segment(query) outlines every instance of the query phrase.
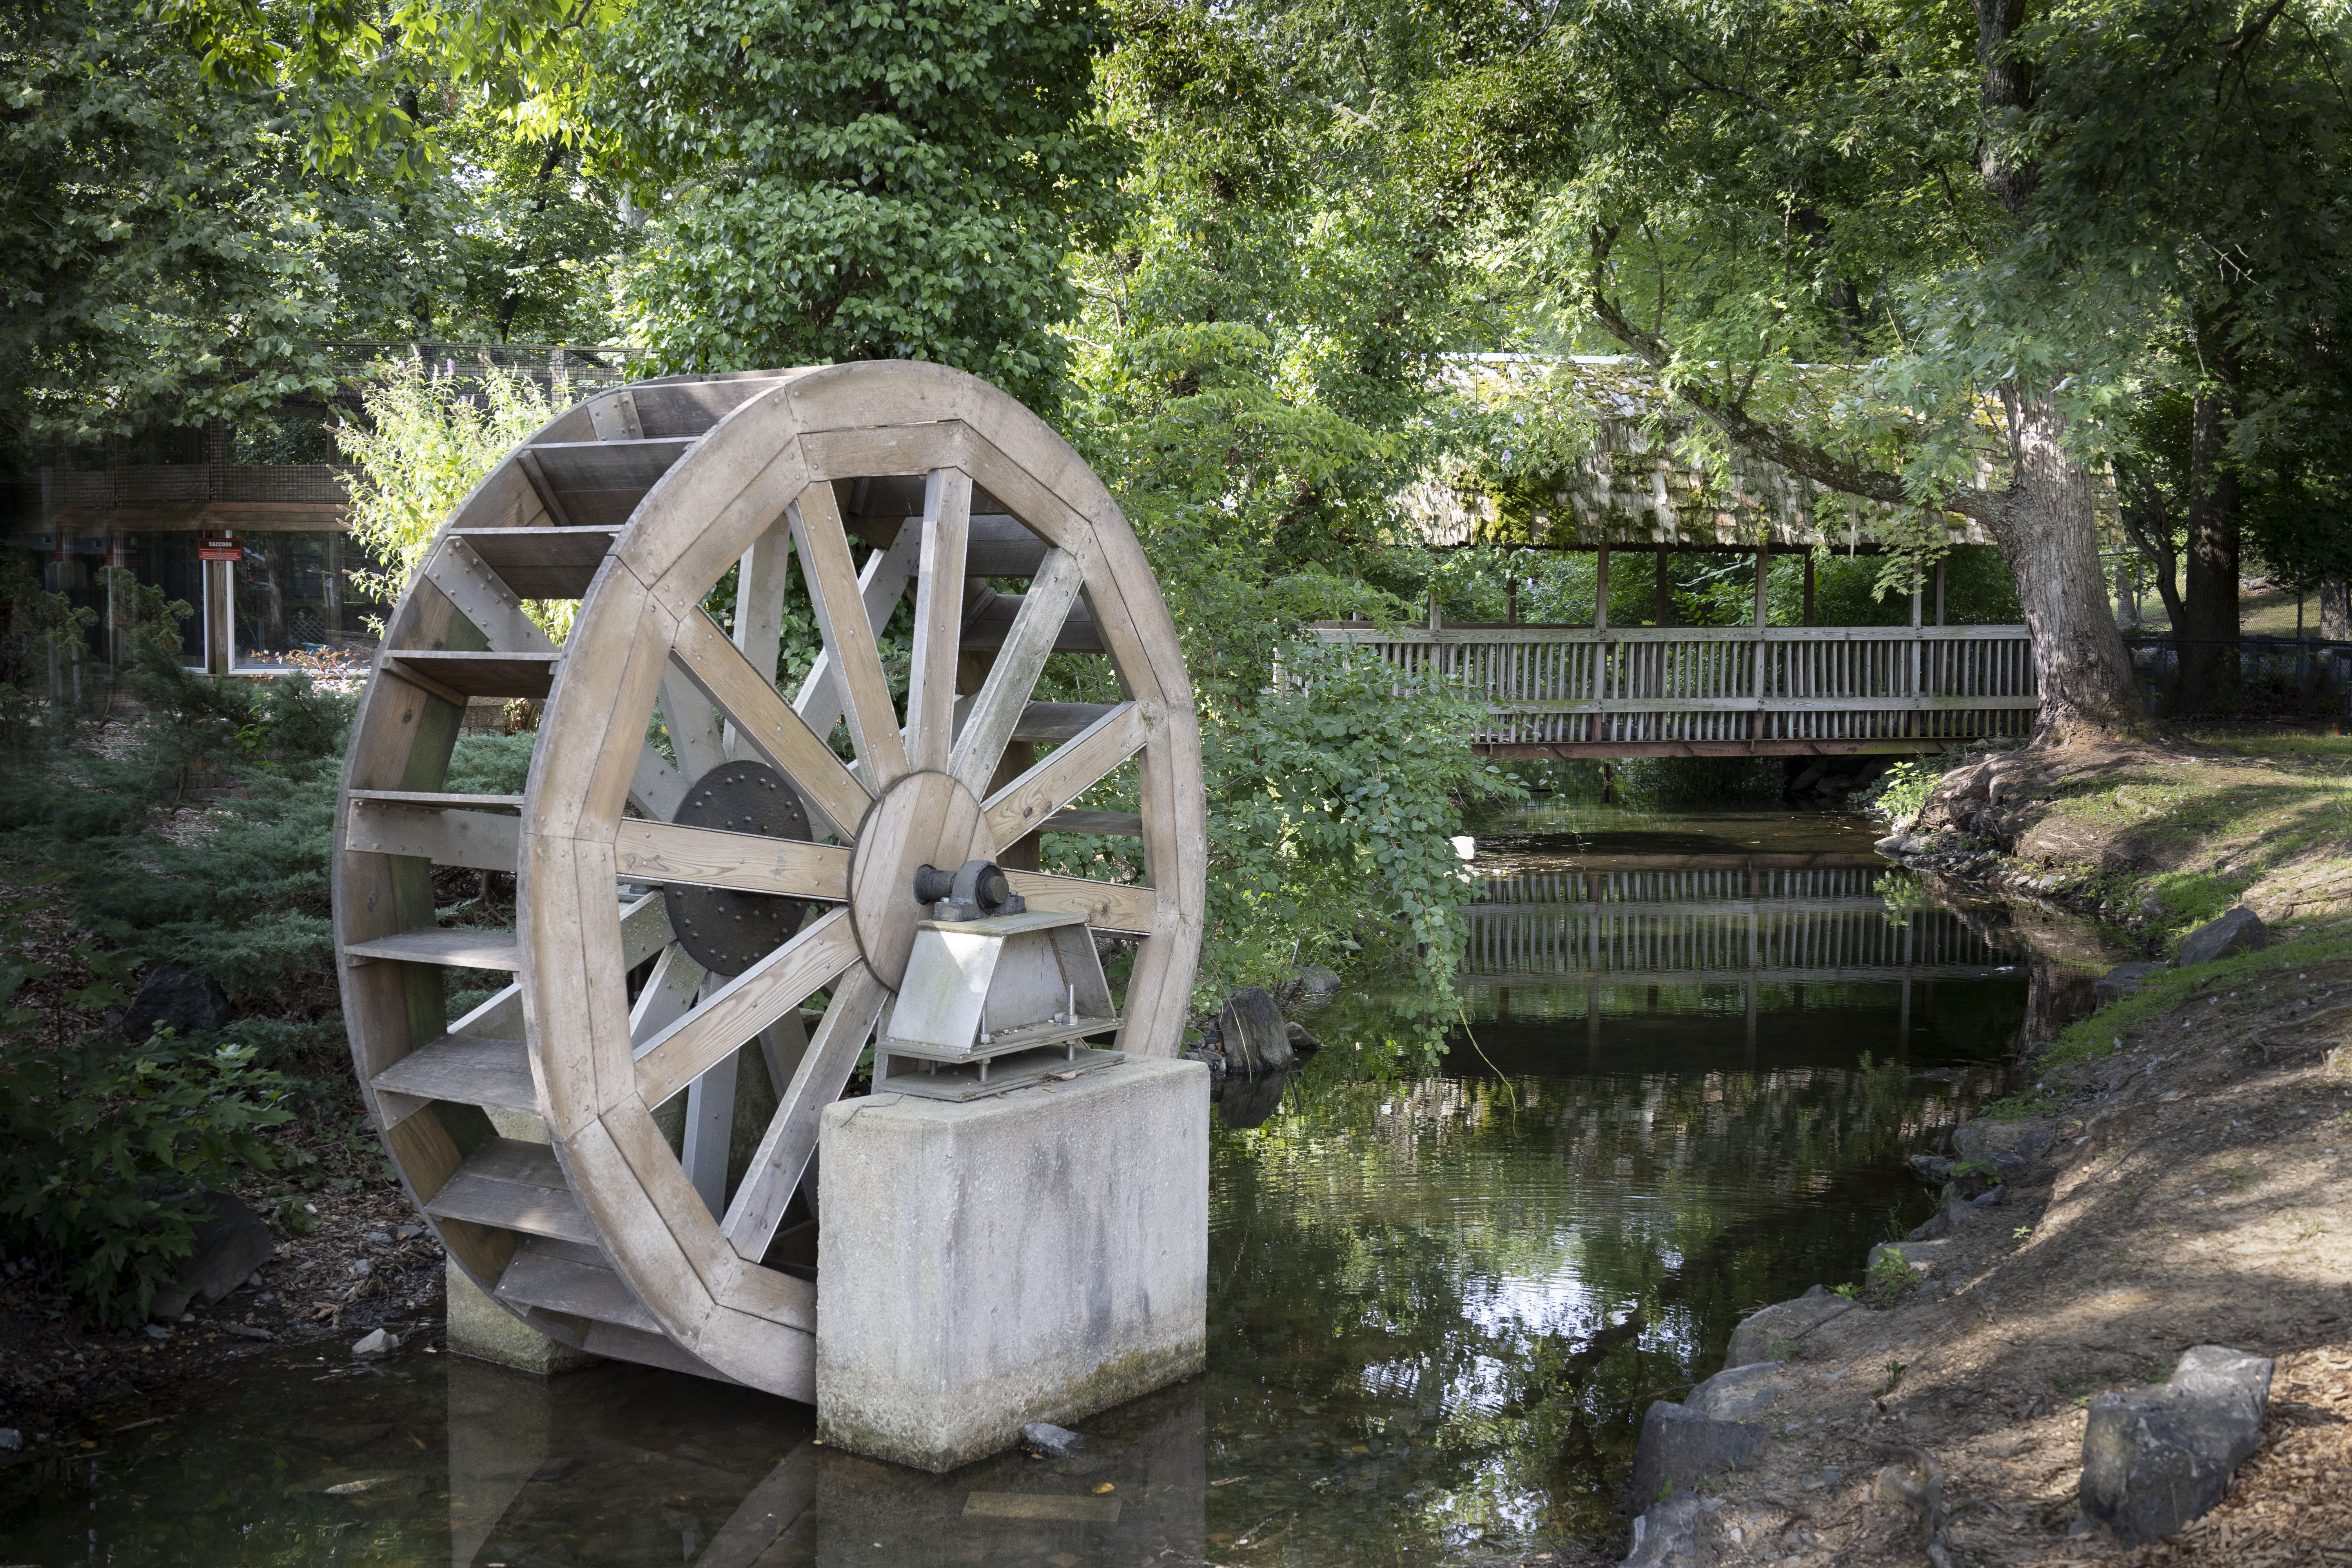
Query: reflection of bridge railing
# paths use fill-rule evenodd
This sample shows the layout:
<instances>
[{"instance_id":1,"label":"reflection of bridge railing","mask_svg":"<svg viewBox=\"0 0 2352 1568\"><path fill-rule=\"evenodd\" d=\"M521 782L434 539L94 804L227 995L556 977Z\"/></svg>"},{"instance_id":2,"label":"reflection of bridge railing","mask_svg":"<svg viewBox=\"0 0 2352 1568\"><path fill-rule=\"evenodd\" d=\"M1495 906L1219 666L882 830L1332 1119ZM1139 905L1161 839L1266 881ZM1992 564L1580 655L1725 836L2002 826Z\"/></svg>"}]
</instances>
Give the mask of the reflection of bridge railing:
<instances>
[{"instance_id":1,"label":"reflection of bridge railing","mask_svg":"<svg viewBox=\"0 0 2352 1568\"><path fill-rule=\"evenodd\" d=\"M1884 900L1868 893L1865 871L1842 869L1744 874L1716 871L1535 875L1494 884L1488 900L1466 907L1468 939L1461 970L1465 979L1511 978L1525 983L1581 979L1647 984L1787 983L1984 977L2014 963L2015 959L1950 910L1923 907L1892 920ZM1776 885L1748 893L1749 877Z\"/></svg>"},{"instance_id":2,"label":"reflection of bridge railing","mask_svg":"<svg viewBox=\"0 0 2352 1568\"><path fill-rule=\"evenodd\" d=\"M1389 631L1361 623L1324 623L1309 628L1320 638L1368 647L1398 668L1456 679L1487 701L1489 717L1473 741L1491 753L1538 755L1741 754L1935 750L1958 740L2028 732L2039 704L2029 640L2022 626L1679 628L1494 626Z\"/></svg>"}]
</instances>

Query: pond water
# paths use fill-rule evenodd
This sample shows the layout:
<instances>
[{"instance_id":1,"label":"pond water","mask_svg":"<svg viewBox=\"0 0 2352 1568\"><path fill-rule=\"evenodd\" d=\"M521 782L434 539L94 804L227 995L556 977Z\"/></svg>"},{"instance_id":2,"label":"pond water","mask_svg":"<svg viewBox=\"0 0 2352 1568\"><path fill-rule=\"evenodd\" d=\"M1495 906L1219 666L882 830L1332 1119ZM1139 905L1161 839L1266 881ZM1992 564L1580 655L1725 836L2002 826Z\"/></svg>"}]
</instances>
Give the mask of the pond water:
<instances>
[{"instance_id":1,"label":"pond water","mask_svg":"<svg viewBox=\"0 0 2352 1568\"><path fill-rule=\"evenodd\" d=\"M1870 852L1867 823L1806 813L1643 816L1591 805L1520 810L1481 831L1462 1025L1434 1070L1376 1079L1364 1071L1379 1000L1344 996L1308 1019L1326 1047L1287 1082L1227 1083L1213 1142L1209 1371L1203 1379L1085 1422L1091 1453L1056 1463L1008 1456L934 1479L814 1447L805 1408L661 1372L614 1364L544 1383L451 1355L408 1352L379 1367L263 1352L100 1428L93 1446L0 1473L0 1563L402 1564L450 1568L882 1563L1447 1563L1609 1537L1643 1409L1713 1371L1737 1318L1760 1304L1857 1277L1866 1249L1933 1207L1903 1162L2002 1086L2043 960L1995 909L1938 905Z\"/></svg>"}]
</instances>

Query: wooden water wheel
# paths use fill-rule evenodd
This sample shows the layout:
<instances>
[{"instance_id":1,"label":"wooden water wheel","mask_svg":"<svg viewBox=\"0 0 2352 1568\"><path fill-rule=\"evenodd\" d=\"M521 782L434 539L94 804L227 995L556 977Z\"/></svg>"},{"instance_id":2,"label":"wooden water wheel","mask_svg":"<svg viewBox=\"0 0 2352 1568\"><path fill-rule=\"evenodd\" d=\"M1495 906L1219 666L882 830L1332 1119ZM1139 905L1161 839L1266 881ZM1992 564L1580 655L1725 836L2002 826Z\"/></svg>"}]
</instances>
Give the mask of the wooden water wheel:
<instances>
[{"instance_id":1,"label":"wooden water wheel","mask_svg":"<svg viewBox=\"0 0 2352 1568\"><path fill-rule=\"evenodd\" d=\"M1205 848L1197 729L1171 621L1129 526L1083 459L1025 408L982 381L929 364L866 362L816 369L653 380L591 398L516 448L452 515L394 614L352 731L337 818L334 934L357 1075L409 1194L467 1277L534 1328L571 1345L813 1399L821 1171L809 1179L821 1110L842 1095L904 972L918 920L917 873L992 859L1033 910L1072 912L1134 946L1115 1045L1127 1054L1174 1055L1200 942ZM526 788L520 796L448 793L447 769L469 699L544 700ZM515 873L513 930L442 928L436 920L436 868ZM1037 873L1036 834L1052 829L1134 837L1127 881ZM1124 700L1094 704L1033 700L1055 650L1108 658ZM804 606L822 632L824 654L794 690L776 688L782 627ZM877 633L910 594L914 623L902 710ZM522 600L580 601L561 648L523 612ZM1138 811L1076 811L1069 804L1104 780ZM704 607L730 568L736 572L730 630ZM454 1020L446 998L471 987L492 994Z\"/></svg>"}]
</instances>

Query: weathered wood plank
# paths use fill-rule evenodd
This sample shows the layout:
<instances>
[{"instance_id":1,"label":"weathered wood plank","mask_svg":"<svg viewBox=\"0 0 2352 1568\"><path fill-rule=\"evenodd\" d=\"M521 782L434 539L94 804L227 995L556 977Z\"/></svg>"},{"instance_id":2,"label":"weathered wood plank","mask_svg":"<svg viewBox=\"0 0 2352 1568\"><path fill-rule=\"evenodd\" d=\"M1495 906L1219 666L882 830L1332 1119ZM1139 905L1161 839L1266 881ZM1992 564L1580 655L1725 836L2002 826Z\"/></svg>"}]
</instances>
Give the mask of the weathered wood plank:
<instances>
[{"instance_id":1,"label":"weathered wood plank","mask_svg":"<svg viewBox=\"0 0 2352 1568\"><path fill-rule=\"evenodd\" d=\"M847 898L851 850L841 847L635 819L625 819L614 847L622 874L635 880L726 888L785 896L840 901Z\"/></svg>"},{"instance_id":2,"label":"weathered wood plank","mask_svg":"<svg viewBox=\"0 0 2352 1568\"><path fill-rule=\"evenodd\" d=\"M845 698L852 743L877 793L907 772L907 760L897 715L870 624L866 617L856 573L830 483L811 484L790 512L794 540L828 654L832 655Z\"/></svg>"},{"instance_id":3,"label":"weathered wood plank","mask_svg":"<svg viewBox=\"0 0 2352 1568\"><path fill-rule=\"evenodd\" d=\"M346 945L345 954L353 958L435 964L468 969L516 972L520 966L516 937L512 932L485 931L433 929L404 932Z\"/></svg>"},{"instance_id":4,"label":"weathered wood plank","mask_svg":"<svg viewBox=\"0 0 2352 1568\"><path fill-rule=\"evenodd\" d=\"M814 921L793 940L723 985L691 1012L640 1048L636 1062L638 1092L648 1108L658 1106L686 1089L691 1081L859 961L859 952L846 910L834 910Z\"/></svg>"},{"instance_id":5,"label":"weathered wood plank","mask_svg":"<svg viewBox=\"0 0 2352 1568\"><path fill-rule=\"evenodd\" d=\"M962 609L971 483L969 476L955 468L939 468L927 476L907 720L907 765L919 771L938 771L948 767L950 746L954 743L954 688Z\"/></svg>"},{"instance_id":6,"label":"weathered wood plank","mask_svg":"<svg viewBox=\"0 0 2352 1568\"><path fill-rule=\"evenodd\" d=\"M1008 870L1005 874L1014 891L1024 898L1032 911L1080 914L1092 927L1138 934L1151 933L1160 904L1159 893L1151 887L1117 884L1047 874Z\"/></svg>"},{"instance_id":7,"label":"weathered wood plank","mask_svg":"<svg viewBox=\"0 0 2352 1568\"><path fill-rule=\"evenodd\" d=\"M345 847L355 851L425 857L438 865L513 872L519 856L520 819L514 816L355 797L346 819Z\"/></svg>"},{"instance_id":8,"label":"weathered wood plank","mask_svg":"<svg viewBox=\"0 0 2352 1568\"><path fill-rule=\"evenodd\" d=\"M443 650L402 650L384 655L384 666L409 676L438 694L456 694L458 698L487 697L542 699L549 695L561 653L465 652Z\"/></svg>"},{"instance_id":9,"label":"weathered wood plank","mask_svg":"<svg viewBox=\"0 0 2352 1568\"><path fill-rule=\"evenodd\" d=\"M450 1176L425 1206L436 1218L454 1219L591 1246L598 1245L598 1235L569 1189L548 1146L499 1138L485 1140Z\"/></svg>"},{"instance_id":10,"label":"weathered wood plank","mask_svg":"<svg viewBox=\"0 0 2352 1568\"><path fill-rule=\"evenodd\" d=\"M453 530L444 534L444 552L461 545L519 599L576 599L583 597L594 575L609 553L617 532L610 527L536 528Z\"/></svg>"},{"instance_id":11,"label":"weathered wood plank","mask_svg":"<svg viewBox=\"0 0 2352 1568\"><path fill-rule=\"evenodd\" d=\"M526 1047L520 1038L490 1038L453 1033L426 1042L373 1079L377 1089L417 1097L474 1104L488 1109L537 1114L539 1106Z\"/></svg>"},{"instance_id":12,"label":"weathered wood plank","mask_svg":"<svg viewBox=\"0 0 2352 1568\"><path fill-rule=\"evenodd\" d=\"M692 437L660 437L631 441L536 442L525 448L545 488L551 509L567 527L617 529L625 525L646 492L696 444Z\"/></svg>"},{"instance_id":13,"label":"weathered wood plank","mask_svg":"<svg viewBox=\"0 0 2352 1568\"><path fill-rule=\"evenodd\" d=\"M997 594L975 608L963 622L961 647L974 651L1000 648L1011 635L1027 595ZM1050 651L1099 653L1107 651L1100 628L1097 626L1091 608L1082 604L1073 606L1056 631Z\"/></svg>"},{"instance_id":14,"label":"weathered wood plank","mask_svg":"<svg viewBox=\"0 0 2352 1568\"><path fill-rule=\"evenodd\" d=\"M1144 747L1150 739L1149 713L1143 704L1132 702L1116 707L1081 734L1054 751L983 805L991 834L998 845L1008 845L1028 835Z\"/></svg>"},{"instance_id":15,"label":"weathered wood plank","mask_svg":"<svg viewBox=\"0 0 2352 1568\"><path fill-rule=\"evenodd\" d=\"M904 524L893 543L871 554L858 579L869 628L877 636L915 576L921 546L920 519ZM816 732L828 736L845 716L845 702L831 653L820 651L792 705Z\"/></svg>"},{"instance_id":16,"label":"weathered wood plank","mask_svg":"<svg viewBox=\"0 0 2352 1568\"><path fill-rule=\"evenodd\" d=\"M1032 586L955 742L946 769L975 795L987 791L1015 727L1024 712L1056 638L1084 583L1087 566L1084 557L1060 549L1052 552ZM999 837L1000 846L1013 839Z\"/></svg>"},{"instance_id":17,"label":"weathered wood plank","mask_svg":"<svg viewBox=\"0 0 2352 1568\"><path fill-rule=\"evenodd\" d=\"M817 734L698 608L679 622L676 649L682 666L736 726L741 738L786 775L845 838L854 836L874 797Z\"/></svg>"},{"instance_id":18,"label":"weathered wood plank","mask_svg":"<svg viewBox=\"0 0 2352 1568\"><path fill-rule=\"evenodd\" d=\"M519 1247L492 1293L500 1300L518 1306L531 1306L604 1322L611 1322L658 1336L663 1328L615 1269L528 1243Z\"/></svg>"},{"instance_id":19,"label":"weathered wood plank","mask_svg":"<svg viewBox=\"0 0 2352 1568\"><path fill-rule=\"evenodd\" d=\"M778 1109L755 1152L719 1228L743 1259L755 1264L764 1257L776 1229L815 1152L819 1120L824 1108L838 1099L888 998L888 992L862 963L841 977L823 1019L779 1098Z\"/></svg>"}]
</instances>

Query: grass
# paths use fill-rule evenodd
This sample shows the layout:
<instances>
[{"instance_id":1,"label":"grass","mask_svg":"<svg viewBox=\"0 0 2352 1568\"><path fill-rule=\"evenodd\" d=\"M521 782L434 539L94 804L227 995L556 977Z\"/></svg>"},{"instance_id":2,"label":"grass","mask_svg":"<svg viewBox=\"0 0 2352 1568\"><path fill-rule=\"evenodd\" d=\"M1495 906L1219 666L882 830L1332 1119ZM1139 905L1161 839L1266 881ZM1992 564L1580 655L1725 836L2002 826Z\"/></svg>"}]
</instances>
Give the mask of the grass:
<instances>
[{"instance_id":1,"label":"grass","mask_svg":"<svg viewBox=\"0 0 2352 1568\"><path fill-rule=\"evenodd\" d=\"M2060 1032L2041 1064L2045 1073L2098 1059L2113 1053L2118 1040L2133 1029L2156 1021L2182 1003L2213 990L2268 980L2284 972L2352 957L2352 931L2315 931L2278 942L2259 952L2149 976L2137 992Z\"/></svg>"}]
</instances>

